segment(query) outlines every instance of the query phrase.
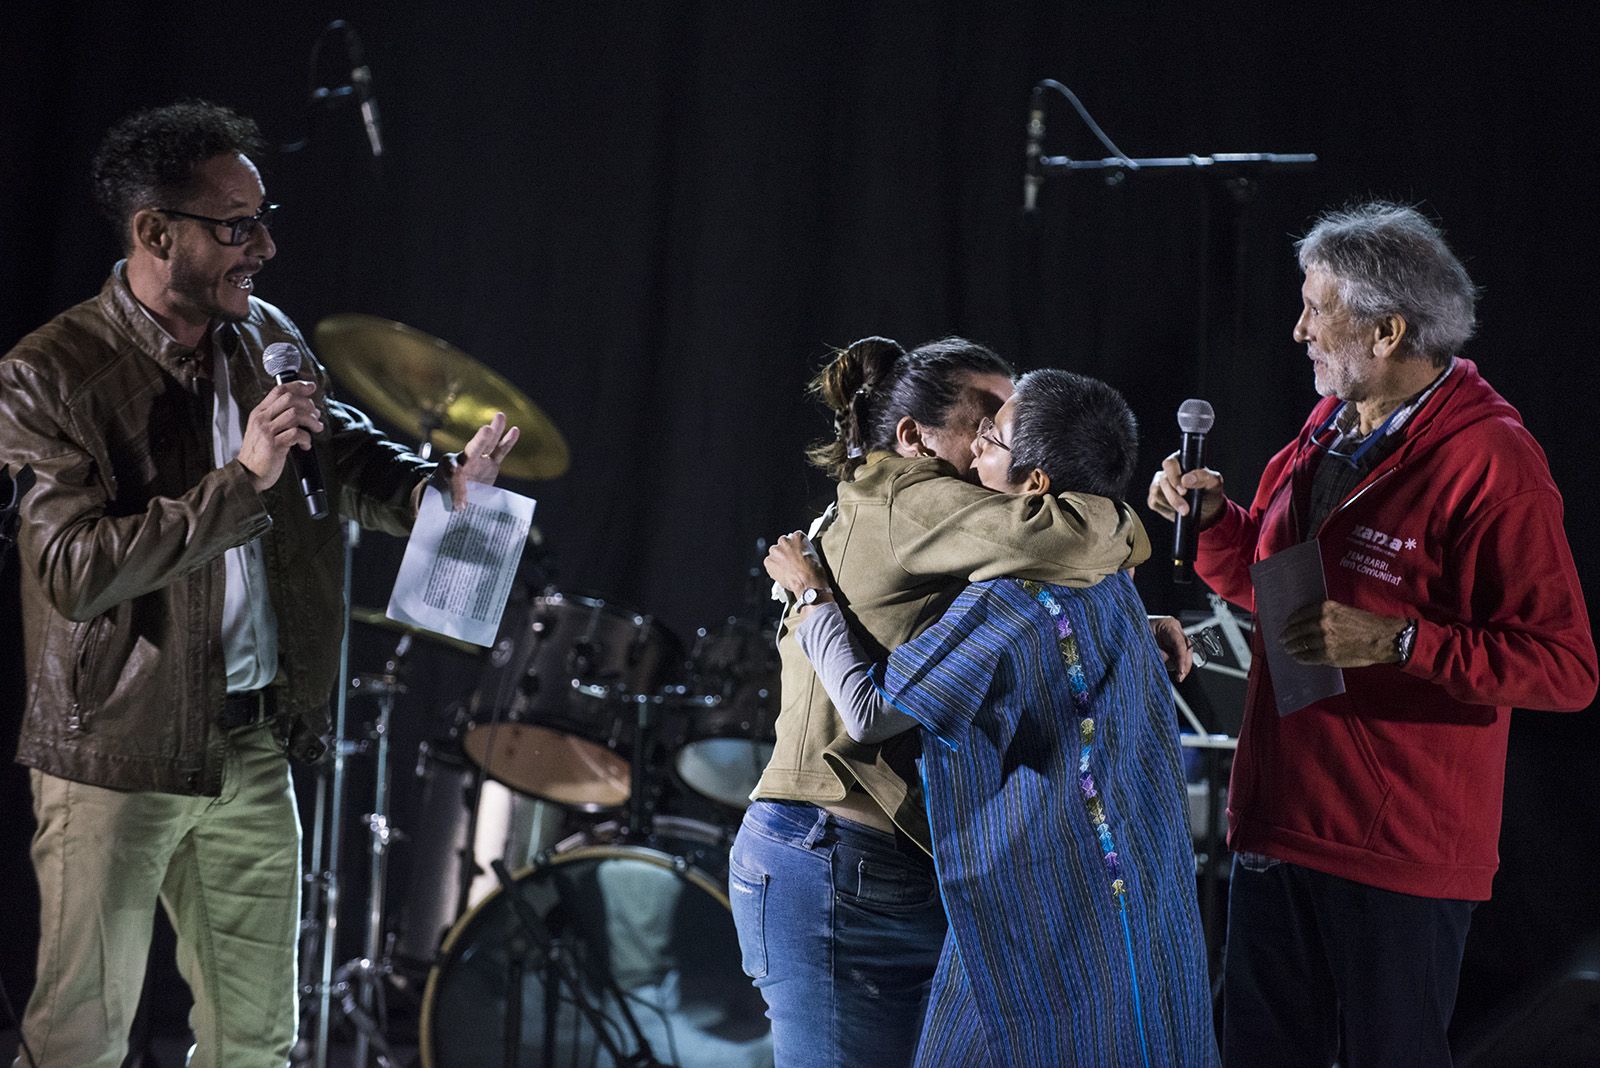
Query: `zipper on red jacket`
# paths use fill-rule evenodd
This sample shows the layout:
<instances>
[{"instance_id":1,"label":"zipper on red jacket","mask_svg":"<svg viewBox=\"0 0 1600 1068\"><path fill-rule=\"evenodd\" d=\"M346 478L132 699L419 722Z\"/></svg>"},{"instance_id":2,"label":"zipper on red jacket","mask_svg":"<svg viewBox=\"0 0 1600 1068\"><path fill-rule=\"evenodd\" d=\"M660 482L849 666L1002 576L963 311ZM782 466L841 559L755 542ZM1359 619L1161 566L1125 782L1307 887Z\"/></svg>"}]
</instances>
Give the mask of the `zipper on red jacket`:
<instances>
[{"instance_id":1,"label":"zipper on red jacket","mask_svg":"<svg viewBox=\"0 0 1600 1068\"><path fill-rule=\"evenodd\" d=\"M1317 537L1332 518L1366 494L1369 490L1384 478L1388 477L1400 465L1397 463L1383 471L1373 478L1355 493L1332 509L1319 526L1317 533Z\"/></svg>"},{"instance_id":2,"label":"zipper on red jacket","mask_svg":"<svg viewBox=\"0 0 1600 1068\"><path fill-rule=\"evenodd\" d=\"M1396 457L1395 462L1374 476L1353 494L1330 510L1311 537L1319 537L1331 519L1363 496L1377 484L1401 466L1401 460ZM1297 544L1308 540L1304 531L1295 496L1295 478L1292 474L1286 487L1290 494L1289 506L1291 514L1291 519L1297 538ZM1314 478L1316 474L1312 471L1308 477ZM1310 448L1317 448L1313 443Z\"/></svg>"}]
</instances>

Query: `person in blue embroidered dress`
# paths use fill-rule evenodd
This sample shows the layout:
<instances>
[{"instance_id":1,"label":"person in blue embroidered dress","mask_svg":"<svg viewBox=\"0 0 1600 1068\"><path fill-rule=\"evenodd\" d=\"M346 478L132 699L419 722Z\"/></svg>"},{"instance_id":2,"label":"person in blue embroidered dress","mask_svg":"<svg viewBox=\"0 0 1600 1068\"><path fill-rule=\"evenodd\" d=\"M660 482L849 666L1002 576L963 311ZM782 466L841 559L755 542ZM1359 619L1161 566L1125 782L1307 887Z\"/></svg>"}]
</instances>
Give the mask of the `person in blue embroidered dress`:
<instances>
[{"instance_id":1,"label":"person in blue embroidered dress","mask_svg":"<svg viewBox=\"0 0 1600 1068\"><path fill-rule=\"evenodd\" d=\"M852 734L876 739L920 724L925 731L923 776L940 888L950 921L917 1054L917 1065L1215 1065L1217 1060L1174 710L1161 662L1131 577L1126 572L1081 589L1002 579L971 585L932 628L892 652L875 687L867 660L836 603L814 606L799 635ZM1137 429L1122 397L1104 383L1053 369L1029 374L974 443L974 473L990 488L1016 493L1085 492L1120 498L1136 461ZM774 578L816 586L820 577L799 538L781 545Z\"/></svg>"}]
</instances>

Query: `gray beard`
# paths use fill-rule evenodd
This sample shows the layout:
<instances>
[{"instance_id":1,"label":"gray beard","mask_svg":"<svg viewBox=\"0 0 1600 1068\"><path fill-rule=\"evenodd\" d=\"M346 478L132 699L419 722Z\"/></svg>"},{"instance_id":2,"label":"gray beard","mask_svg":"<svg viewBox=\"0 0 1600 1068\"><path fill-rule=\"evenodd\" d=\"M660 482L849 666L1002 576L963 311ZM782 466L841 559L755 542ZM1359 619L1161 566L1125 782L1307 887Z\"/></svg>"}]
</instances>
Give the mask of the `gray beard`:
<instances>
[{"instance_id":1,"label":"gray beard","mask_svg":"<svg viewBox=\"0 0 1600 1068\"><path fill-rule=\"evenodd\" d=\"M186 302L206 313L215 322L242 322L248 317L215 304L212 297L212 280L191 269L184 263L174 262L168 287Z\"/></svg>"},{"instance_id":2,"label":"gray beard","mask_svg":"<svg viewBox=\"0 0 1600 1068\"><path fill-rule=\"evenodd\" d=\"M1314 373L1314 386L1318 395L1324 397L1335 396L1344 401L1356 401L1364 399L1365 393L1358 377L1351 372L1360 356L1343 353L1332 353L1322 350L1323 364L1321 374Z\"/></svg>"}]
</instances>

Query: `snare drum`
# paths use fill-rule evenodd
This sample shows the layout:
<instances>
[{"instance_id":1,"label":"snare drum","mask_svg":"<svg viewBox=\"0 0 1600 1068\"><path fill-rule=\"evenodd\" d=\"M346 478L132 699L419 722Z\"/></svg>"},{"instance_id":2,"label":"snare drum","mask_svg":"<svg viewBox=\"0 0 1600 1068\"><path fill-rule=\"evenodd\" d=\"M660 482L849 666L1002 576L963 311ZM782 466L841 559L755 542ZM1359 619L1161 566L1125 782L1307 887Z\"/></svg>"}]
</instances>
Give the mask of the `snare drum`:
<instances>
[{"instance_id":1,"label":"snare drum","mask_svg":"<svg viewBox=\"0 0 1600 1068\"><path fill-rule=\"evenodd\" d=\"M700 631L690 663L691 693L679 703L685 717L684 740L677 751L673 765L678 779L693 791L730 808L744 809L772 753L778 709L780 667L773 628L734 618L714 632Z\"/></svg>"},{"instance_id":2,"label":"snare drum","mask_svg":"<svg viewBox=\"0 0 1600 1068\"><path fill-rule=\"evenodd\" d=\"M728 832L692 821L662 817L649 846L617 842L614 824L568 840L517 875L511 891L532 909L540 931L529 935L505 890L496 890L452 930L426 986L421 1019L421 1052L423 1068L479 1068L484 1065L605 1064L595 1026L604 1027L628 1057L638 1052L618 998L623 999L659 1063L764 1068L774 1063L764 1001L742 972L738 944L727 897L726 872ZM598 1022L577 1009L578 998L597 1010ZM553 955L546 938L558 943Z\"/></svg>"}]
</instances>

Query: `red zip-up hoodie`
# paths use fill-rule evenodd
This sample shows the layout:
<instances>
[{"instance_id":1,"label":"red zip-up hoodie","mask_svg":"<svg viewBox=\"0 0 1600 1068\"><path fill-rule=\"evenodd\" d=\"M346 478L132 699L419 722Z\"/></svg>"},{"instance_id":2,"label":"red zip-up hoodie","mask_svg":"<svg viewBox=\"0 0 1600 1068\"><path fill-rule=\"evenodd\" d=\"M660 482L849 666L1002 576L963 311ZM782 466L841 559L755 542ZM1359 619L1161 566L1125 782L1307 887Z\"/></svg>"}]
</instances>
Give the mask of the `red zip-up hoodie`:
<instances>
[{"instance_id":1,"label":"red zip-up hoodie","mask_svg":"<svg viewBox=\"0 0 1600 1068\"><path fill-rule=\"evenodd\" d=\"M1486 900L1496 867L1510 707L1568 711L1585 708L1597 693L1596 649L1562 522L1562 501L1542 452L1511 405L1488 385L1471 361L1462 359L1410 421L1401 442L1317 529L1329 599L1386 616L1420 619L1413 652L1407 665L1377 665L1344 671L1347 692L1284 717L1278 716L1262 643L1278 637L1256 634L1244 718L1229 793L1229 845L1235 852L1255 852L1388 890L1429 897ZM1253 611L1249 565L1302 541L1315 462L1329 462L1310 437L1340 402L1330 397L1317 405L1296 440L1271 459L1248 511L1231 502L1201 538L1196 571L1223 597Z\"/></svg>"}]
</instances>

